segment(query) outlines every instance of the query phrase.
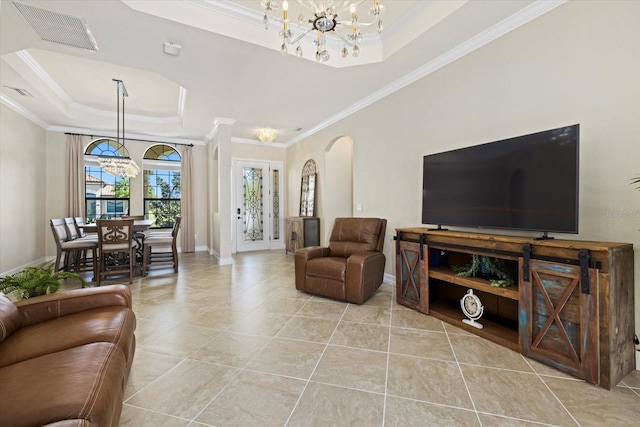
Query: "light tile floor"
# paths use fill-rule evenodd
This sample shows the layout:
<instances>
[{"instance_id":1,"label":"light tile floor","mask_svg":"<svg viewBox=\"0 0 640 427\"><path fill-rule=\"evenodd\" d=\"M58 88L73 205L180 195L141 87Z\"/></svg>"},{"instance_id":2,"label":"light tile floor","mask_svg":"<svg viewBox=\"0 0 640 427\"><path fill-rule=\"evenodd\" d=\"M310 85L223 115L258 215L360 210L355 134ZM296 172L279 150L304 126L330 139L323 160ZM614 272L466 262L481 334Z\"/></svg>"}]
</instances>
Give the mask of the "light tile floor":
<instances>
[{"instance_id":1,"label":"light tile floor","mask_svg":"<svg viewBox=\"0 0 640 427\"><path fill-rule=\"evenodd\" d=\"M131 285L137 321L137 348L127 388L120 426L532 426L536 425L581 426L637 426L640 421L640 371L635 371L611 392L595 387L433 318L396 304L393 286L386 284L362 307L301 293L295 290L293 256L280 251L236 254L233 265L220 266L206 253L180 254L180 272L176 275L170 270L156 270Z\"/></svg>"}]
</instances>

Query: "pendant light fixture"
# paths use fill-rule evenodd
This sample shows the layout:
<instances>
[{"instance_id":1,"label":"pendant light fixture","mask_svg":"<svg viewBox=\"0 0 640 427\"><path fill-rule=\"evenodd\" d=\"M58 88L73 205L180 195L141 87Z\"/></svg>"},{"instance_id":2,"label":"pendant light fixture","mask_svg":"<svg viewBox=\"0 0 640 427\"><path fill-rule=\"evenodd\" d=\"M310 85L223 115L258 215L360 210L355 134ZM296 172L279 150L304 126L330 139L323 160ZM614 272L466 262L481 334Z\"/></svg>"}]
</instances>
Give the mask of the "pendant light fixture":
<instances>
[{"instance_id":1,"label":"pendant light fixture","mask_svg":"<svg viewBox=\"0 0 640 427\"><path fill-rule=\"evenodd\" d=\"M129 158L125 145L125 97L128 97L128 93L122 80L112 79L116 86L117 96L116 105L117 115L117 152L120 153L121 151L127 154L126 156L101 156L98 161L100 165L105 171L114 175L119 175L130 178L136 177L140 171L140 169L133 159ZM120 119L122 122L122 142L120 142ZM122 103L122 116L120 116L120 99Z\"/></svg>"}]
</instances>

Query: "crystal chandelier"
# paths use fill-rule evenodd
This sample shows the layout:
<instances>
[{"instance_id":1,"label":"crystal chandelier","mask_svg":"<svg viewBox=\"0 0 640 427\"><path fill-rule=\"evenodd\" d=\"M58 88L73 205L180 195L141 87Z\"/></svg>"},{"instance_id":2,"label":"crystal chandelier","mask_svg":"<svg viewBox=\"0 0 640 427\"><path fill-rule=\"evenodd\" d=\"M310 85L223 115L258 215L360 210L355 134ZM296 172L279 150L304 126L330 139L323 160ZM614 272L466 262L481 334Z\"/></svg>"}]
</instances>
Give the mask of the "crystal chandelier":
<instances>
[{"instance_id":1,"label":"crystal chandelier","mask_svg":"<svg viewBox=\"0 0 640 427\"><path fill-rule=\"evenodd\" d=\"M299 42L308 34L315 30L317 38L313 41L316 47L316 60L321 63L330 60L330 55L326 48L326 38L329 33L333 32L343 41L344 45L341 51L341 57L346 58L349 52L348 47L352 48L352 53L355 58L359 55L362 38L360 28L376 25L378 34L384 29L381 17L386 8L376 0L372 0L373 4L368 13L374 18L371 22L360 22L356 8L365 0L354 1L346 0L295 0L302 10L306 10L312 17L306 21L303 12L298 16L297 21L303 33L294 36L289 26L290 22L288 15L289 7L288 1L282 1L282 7L283 13L281 18L274 16L273 12L280 8L277 0L262 0L261 5L266 11L263 19L266 30L268 29L269 21L272 20L282 24L283 28L279 33L282 40L281 51L283 55L287 55L287 45L298 44L295 51L298 58L303 56L302 48ZM350 27L350 32L344 34L339 31L341 26ZM348 12L350 16L348 20L340 20L339 15ZM304 29L303 24L311 24L310 28Z\"/></svg>"},{"instance_id":2,"label":"crystal chandelier","mask_svg":"<svg viewBox=\"0 0 640 427\"><path fill-rule=\"evenodd\" d=\"M262 128L257 131L257 136L260 141L264 143L271 143L275 138L277 134L275 130L266 128Z\"/></svg>"},{"instance_id":3,"label":"crystal chandelier","mask_svg":"<svg viewBox=\"0 0 640 427\"><path fill-rule=\"evenodd\" d=\"M138 175L140 169L133 159L129 157L101 156L98 160L101 167L107 172L114 175L120 175L125 177L134 178ZM121 147L126 149L125 144L125 98L128 94L123 82L121 80L113 79L117 89L117 99L116 103L117 109L117 134L118 152ZM120 143L120 119L122 120L122 143ZM120 118L120 97L122 100L122 117Z\"/></svg>"}]
</instances>

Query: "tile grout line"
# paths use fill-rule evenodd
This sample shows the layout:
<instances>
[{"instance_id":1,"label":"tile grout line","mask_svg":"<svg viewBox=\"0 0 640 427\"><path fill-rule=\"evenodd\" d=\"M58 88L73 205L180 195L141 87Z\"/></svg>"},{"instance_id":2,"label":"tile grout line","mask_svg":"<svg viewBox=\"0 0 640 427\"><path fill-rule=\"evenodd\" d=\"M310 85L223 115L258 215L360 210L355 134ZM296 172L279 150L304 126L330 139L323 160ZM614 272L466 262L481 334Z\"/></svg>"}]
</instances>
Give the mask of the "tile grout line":
<instances>
[{"instance_id":1,"label":"tile grout line","mask_svg":"<svg viewBox=\"0 0 640 427\"><path fill-rule=\"evenodd\" d=\"M578 427L580 424L569 410L564 404L558 396L553 392L549 386L544 380L544 379L532 366L524 355L520 354L520 356L524 361L530 368L540 381L547 389L557 401L570 417L576 424Z\"/></svg>"},{"instance_id":2,"label":"tile grout line","mask_svg":"<svg viewBox=\"0 0 640 427\"><path fill-rule=\"evenodd\" d=\"M231 367L238 370L236 374L226 383L219 392L215 394L209 402L205 405L203 407L189 423L198 422L196 420L213 402L217 397L221 395L234 380L242 373L246 371L250 372L253 371L246 368L257 356L263 350L276 338L277 333L292 321L296 314L290 315L290 319L272 336L269 339L242 367ZM258 336L265 336L258 334L251 334L245 333L245 335ZM305 306L311 300L307 300L305 303L296 313ZM237 333L230 330L231 326L224 332ZM249 313L253 313L254 309ZM258 373L262 371L254 371ZM221 366L227 366L226 364Z\"/></svg>"},{"instance_id":3,"label":"tile grout line","mask_svg":"<svg viewBox=\"0 0 640 427\"><path fill-rule=\"evenodd\" d=\"M445 332L450 347L455 360L455 362L470 400L472 405L472 407L480 426L483 425L478 411L474 400L472 396L467 382L462 371L461 366L454 347L452 344L449 334L445 325L441 319L441 323Z\"/></svg>"},{"instance_id":4,"label":"tile grout line","mask_svg":"<svg viewBox=\"0 0 640 427\"><path fill-rule=\"evenodd\" d=\"M393 322L394 306L394 302L396 298L395 291L395 286L392 291L391 299L390 304L390 314L388 324L388 336L386 360L385 382L383 403L382 414L382 426L384 427L386 420L386 411L388 392L389 370L390 359L391 349L391 330Z\"/></svg>"},{"instance_id":5,"label":"tile grout line","mask_svg":"<svg viewBox=\"0 0 640 427\"><path fill-rule=\"evenodd\" d=\"M288 425L303 396L307 389L309 384L327 349L344 316L350 304L348 303L343 310L342 314L336 325L323 350L307 380L303 389L298 398L287 419L284 424L284 427Z\"/></svg>"}]
</instances>

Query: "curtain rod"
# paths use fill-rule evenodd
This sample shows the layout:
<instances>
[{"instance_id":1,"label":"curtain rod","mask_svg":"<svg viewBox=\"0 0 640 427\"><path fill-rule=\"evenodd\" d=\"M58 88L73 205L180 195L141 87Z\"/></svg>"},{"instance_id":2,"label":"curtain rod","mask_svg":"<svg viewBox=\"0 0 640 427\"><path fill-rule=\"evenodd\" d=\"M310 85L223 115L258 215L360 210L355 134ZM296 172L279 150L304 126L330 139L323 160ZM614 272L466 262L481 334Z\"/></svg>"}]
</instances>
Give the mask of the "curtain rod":
<instances>
[{"instance_id":1,"label":"curtain rod","mask_svg":"<svg viewBox=\"0 0 640 427\"><path fill-rule=\"evenodd\" d=\"M133 141L150 142L166 144L171 145L179 145L193 147L195 144L190 144L175 142L171 142L152 140L145 139L129 138L128 137L123 139ZM92 134L73 133L65 132L66 135L88 136L92 138L100 138L113 139L113 137L109 136L94 135Z\"/></svg>"}]
</instances>

